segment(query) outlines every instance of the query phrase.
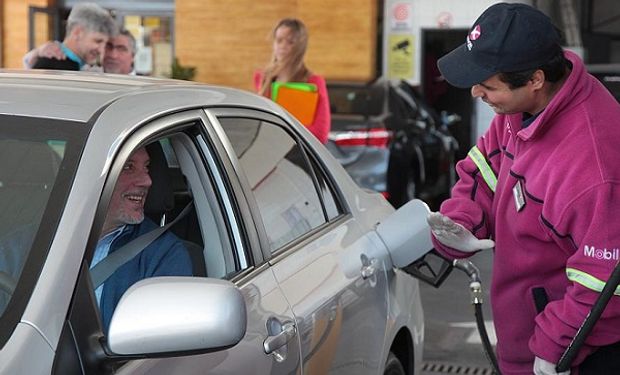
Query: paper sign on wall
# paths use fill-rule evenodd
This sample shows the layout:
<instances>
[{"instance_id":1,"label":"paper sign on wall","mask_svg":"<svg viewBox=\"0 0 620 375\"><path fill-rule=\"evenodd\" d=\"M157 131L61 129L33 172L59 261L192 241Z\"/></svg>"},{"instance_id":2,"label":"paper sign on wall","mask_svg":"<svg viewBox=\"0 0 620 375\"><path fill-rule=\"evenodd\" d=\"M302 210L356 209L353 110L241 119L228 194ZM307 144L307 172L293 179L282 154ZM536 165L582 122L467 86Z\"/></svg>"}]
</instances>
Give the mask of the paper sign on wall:
<instances>
[{"instance_id":1,"label":"paper sign on wall","mask_svg":"<svg viewBox=\"0 0 620 375\"><path fill-rule=\"evenodd\" d=\"M388 41L387 60L388 67L387 74L389 79L410 79L414 73L413 68L414 54L414 37L410 35L397 35L389 35Z\"/></svg>"}]
</instances>

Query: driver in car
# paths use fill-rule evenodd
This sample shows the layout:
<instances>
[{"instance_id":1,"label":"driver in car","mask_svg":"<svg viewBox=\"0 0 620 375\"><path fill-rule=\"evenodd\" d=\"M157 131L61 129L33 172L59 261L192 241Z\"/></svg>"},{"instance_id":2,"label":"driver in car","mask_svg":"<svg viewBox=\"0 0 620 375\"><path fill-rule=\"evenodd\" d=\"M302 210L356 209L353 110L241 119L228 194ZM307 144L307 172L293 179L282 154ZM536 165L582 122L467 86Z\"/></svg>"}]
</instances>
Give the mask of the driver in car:
<instances>
[{"instance_id":1,"label":"driver in car","mask_svg":"<svg viewBox=\"0 0 620 375\"><path fill-rule=\"evenodd\" d=\"M158 227L158 225L144 216L144 204L152 182L149 173L150 158L145 148L138 148L125 163L114 188L100 239L97 244L90 269L109 255L134 239ZM104 331L107 332L114 310L124 292L133 284L145 278L160 276L192 276L192 265L188 251L182 241L170 231L166 231L148 245L136 255L117 268L95 291L103 322ZM0 315L4 311L10 299L10 295L21 272L26 257L22 249L29 249L37 229L36 225L27 225L16 230L0 239L0 264L4 265L0 271Z\"/></svg>"},{"instance_id":2,"label":"driver in car","mask_svg":"<svg viewBox=\"0 0 620 375\"><path fill-rule=\"evenodd\" d=\"M91 265L91 269L107 256L134 239L158 227L158 225L144 215L144 206L146 198L152 183L149 173L150 156L144 147L136 150L125 163L119 176L110 201L107 215L105 219L101 236L96 248ZM95 292L100 309L105 333L107 332L114 310L124 292L133 284L145 278L160 276L192 276L192 264L187 249L181 240L170 231L166 231L148 245L137 255L122 265L101 285L96 288Z\"/></svg>"}]
</instances>

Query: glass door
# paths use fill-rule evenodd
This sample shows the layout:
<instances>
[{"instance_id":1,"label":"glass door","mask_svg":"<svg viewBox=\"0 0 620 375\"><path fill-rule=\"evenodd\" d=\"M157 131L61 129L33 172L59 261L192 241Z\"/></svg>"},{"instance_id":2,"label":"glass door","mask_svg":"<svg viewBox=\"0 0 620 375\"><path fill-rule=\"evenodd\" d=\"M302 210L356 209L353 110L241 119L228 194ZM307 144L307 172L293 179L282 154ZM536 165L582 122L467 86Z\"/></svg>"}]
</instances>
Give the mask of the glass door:
<instances>
[{"instance_id":1,"label":"glass door","mask_svg":"<svg viewBox=\"0 0 620 375\"><path fill-rule=\"evenodd\" d=\"M43 7L29 6L29 49L32 49L50 40L61 40L64 38L65 28L64 26L69 10L64 8L54 7Z\"/></svg>"},{"instance_id":2,"label":"glass door","mask_svg":"<svg viewBox=\"0 0 620 375\"><path fill-rule=\"evenodd\" d=\"M132 33L136 40L136 52L134 64L137 75L147 75L159 77L170 77L174 54L174 17L173 13L169 13L146 15L139 12L116 12L117 18L126 29Z\"/></svg>"}]
</instances>

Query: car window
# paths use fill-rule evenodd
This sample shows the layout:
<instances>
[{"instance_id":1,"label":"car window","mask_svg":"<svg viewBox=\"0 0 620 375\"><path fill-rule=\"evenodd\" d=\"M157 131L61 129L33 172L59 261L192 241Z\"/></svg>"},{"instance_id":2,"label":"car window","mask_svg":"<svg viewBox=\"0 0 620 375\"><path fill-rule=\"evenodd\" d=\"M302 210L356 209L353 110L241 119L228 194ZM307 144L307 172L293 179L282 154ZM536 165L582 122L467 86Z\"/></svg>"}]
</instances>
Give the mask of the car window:
<instances>
[{"instance_id":1,"label":"car window","mask_svg":"<svg viewBox=\"0 0 620 375\"><path fill-rule=\"evenodd\" d=\"M224 179L214 163L204 163L205 159L213 159L212 155L203 155L209 149L200 132L199 123L179 124L180 131L135 147L121 151L113 165L109 181L105 188L101 205L106 207L103 224L89 264L92 280L104 330L108 329L115 309L125 291L139 280L160 276L194 276L226 279L231 278L250 264L238 236L238 230L231 228L230 212L225 210L228 193L216 187L216 181ZM136 248L131 244L142 241L161 227L166 229L152 240ZM111 260L125 252L132 255L123 257L121 262Z\"/></svg>"},{"instance_id":2,"label":"car window","mask_svg":"<svg viewBox=\"0 0 620 375\"><path fill-rule=\"evenodd\" d=\"M309 163L305 153L295 139L280 126L263 120L246 118L218 118L239 160L254 196L259 209L272 252L287 244L326 222L326 218L321 201L316 189L313 168ZM329 211L333 211L333 204Z\"/></svg>"},{"instance_id":3,"label":"car window","mask_svg":"<svg viewBox=\"0 0 620 375\"><path fill-rule=\"evenodd\" d=\"M177 168L179 167L177 159L173 149L171 145L170 140L169 138L164 138L158 141L161 145L163 151L166 158L166 162L169 168Z\"/></svg>"},{"instance_id":4,"label":"car window","mask_svg":"<svg viewBox=\"0 0 620 375\"><path fill-rule=\"evenodd\" d=\"M219 168L212 150L202 133L194 132L183 132L170 137L170 142L174 151L183 179L187 184L176 194L191 197L193 206L196 212L195 222L190 222L186 229L186 234L182 237L189 240L196 238L195 242L201 243L202 260L205 264L206 276L218 278L230 278L250 265L249 257L241 238L241 231L232 206L231 192L226 189L225 174Z\"/></svg>"},{"instance_id":5,"label":"car window","mask_svg":"<svg viewBox=\"0 0 620 375\"><path fill-rule=\"evenodd\" d=\"M21 119L15 116L0 116L0 317L2 334L10 334L13 329L7 329L5 315L9 315L17 319L39 274L42 263L45 258L65 201L87 130L87 125L51 120Z\"/></svg>"},{"instance_id":6,"label":"car window","mask_svg":"<svg viewBox=\"0 0 620 375\"><path fill-rule=\"evenodd\" d=\"M310 162L314 171L325 207L327 219L331 221L344 213L344 209L338 199L334 188L330 182L330 180L314 157L308 152Z\"/></svg>"}]
</instances>

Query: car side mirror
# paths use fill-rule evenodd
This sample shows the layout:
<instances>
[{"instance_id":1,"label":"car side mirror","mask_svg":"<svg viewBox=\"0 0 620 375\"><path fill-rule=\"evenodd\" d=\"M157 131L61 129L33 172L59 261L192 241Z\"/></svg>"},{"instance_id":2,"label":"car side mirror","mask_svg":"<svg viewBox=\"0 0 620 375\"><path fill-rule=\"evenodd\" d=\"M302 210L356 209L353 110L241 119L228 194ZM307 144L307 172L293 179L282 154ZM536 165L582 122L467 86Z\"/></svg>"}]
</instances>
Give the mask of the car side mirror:
<instances>
[{"instance_id":1,"label":"car side mirror","mask_svg":"<svg viewBox=\"0 0 620 375\"><path fill-rule=\"evenodd\" d=\"M247 317L245 302L241 292L235 285L228 281L208 278L186 277L154 277L139 281L128 289L119 301L111 321L107 338L108 347L115 355L140 355L164 357L178 355L188 351L206 352L225 349L235 345L245 336Z\"/></svg>"},{"instance_id":2,"label":"car side mirror","mask_svg":"<svg viewBox=\"0 0 620 375\"><path fill-rule=\"evenodd\" d=\"M394 266L402 269L413 276L436 287L441 285L452 269L451 263L434 250L431 238L431 232L426 219L430 211L426 203L415 198L402 206L379 224L376 229L379 236L387 248Z\"/></svg>"}]
</instances>

